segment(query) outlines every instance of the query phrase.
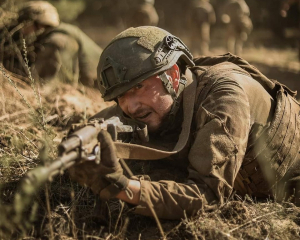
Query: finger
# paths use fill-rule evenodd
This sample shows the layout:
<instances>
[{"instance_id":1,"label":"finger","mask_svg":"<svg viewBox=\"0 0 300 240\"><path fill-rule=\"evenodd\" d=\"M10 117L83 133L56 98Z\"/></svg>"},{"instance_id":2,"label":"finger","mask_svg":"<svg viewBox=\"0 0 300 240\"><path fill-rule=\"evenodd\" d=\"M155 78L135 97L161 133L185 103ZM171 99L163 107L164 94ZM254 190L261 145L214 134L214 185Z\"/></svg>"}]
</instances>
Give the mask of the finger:
<instances>
[{"instance_id":1,"label":"finger","mask_svg":"<svg viewBox=\"0 0 300 240\"><path fill-rule=\"evenodd\" d=\"M118 163L115 146L110 135L107 131L101 131L98 136L98 139L100 143L101 149L101 163L109 167L113 167L117 165Z\"/></svg>"}]
</instances>

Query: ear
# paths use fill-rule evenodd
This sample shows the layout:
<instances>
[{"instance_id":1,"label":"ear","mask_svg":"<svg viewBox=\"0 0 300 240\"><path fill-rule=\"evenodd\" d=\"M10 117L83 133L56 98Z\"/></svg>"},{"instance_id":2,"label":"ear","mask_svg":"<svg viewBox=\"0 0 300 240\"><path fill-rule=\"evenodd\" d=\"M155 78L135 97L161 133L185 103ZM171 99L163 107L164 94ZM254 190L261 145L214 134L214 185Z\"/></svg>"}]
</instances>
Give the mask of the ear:
<instances>
[{"instance_id":1,"label":"ear","mask_svg":"<svg viewBox=\"0 0 300 240\"><path fill-rule=\"evenodd\" d=\"M180 79L180 75L179 68L177 64L173 65L170 69L169 68L166 72L167 75L169 80L172 84L175 92L177 93L178 91L179 83Z\"/></svg>"}]
</instances>

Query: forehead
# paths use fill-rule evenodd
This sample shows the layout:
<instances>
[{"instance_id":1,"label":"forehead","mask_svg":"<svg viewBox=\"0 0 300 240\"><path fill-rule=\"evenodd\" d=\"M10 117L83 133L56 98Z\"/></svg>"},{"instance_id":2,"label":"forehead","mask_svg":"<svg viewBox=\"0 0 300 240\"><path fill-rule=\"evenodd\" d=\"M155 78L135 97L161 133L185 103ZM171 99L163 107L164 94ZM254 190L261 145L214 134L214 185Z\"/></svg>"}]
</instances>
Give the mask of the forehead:
<instances>
[{"instance_id":1,"label":"forehead","mask_svg":"<svg viewBox=\"0 0 300 240\"><path fill-rule=\"evenodd\" d=\"M161 80L158 74L156 75L154 75L148 78L137 84L133 87L127 91L125 93L129 92L136 88L137 86L142 85L144 86L146 91L154 88L163 87Z\"/></svg>"}]
</instances>

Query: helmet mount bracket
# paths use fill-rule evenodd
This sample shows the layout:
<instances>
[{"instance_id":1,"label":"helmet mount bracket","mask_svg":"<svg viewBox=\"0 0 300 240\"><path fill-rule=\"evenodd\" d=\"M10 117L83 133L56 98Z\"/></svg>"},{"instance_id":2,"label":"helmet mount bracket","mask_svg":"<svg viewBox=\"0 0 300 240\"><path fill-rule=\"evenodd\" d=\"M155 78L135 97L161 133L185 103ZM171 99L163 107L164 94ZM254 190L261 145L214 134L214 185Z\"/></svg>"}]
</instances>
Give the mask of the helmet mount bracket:
<instances>
[{"instance_id":1,"label":"helmet mount bracket","mask_svg":"<svg viewBox=\"0 0 300 240\"><path fill-rule=\"evenodd\" d=\"M101 74L100 84L106 89L106 91L110 89L112 87L119 84L124 83L129 81L125 80L125 75L127 71L127 68L124 66L114 61L111 57L108 57L107 56L105 65Z\"/></svg>"}]
</instances>

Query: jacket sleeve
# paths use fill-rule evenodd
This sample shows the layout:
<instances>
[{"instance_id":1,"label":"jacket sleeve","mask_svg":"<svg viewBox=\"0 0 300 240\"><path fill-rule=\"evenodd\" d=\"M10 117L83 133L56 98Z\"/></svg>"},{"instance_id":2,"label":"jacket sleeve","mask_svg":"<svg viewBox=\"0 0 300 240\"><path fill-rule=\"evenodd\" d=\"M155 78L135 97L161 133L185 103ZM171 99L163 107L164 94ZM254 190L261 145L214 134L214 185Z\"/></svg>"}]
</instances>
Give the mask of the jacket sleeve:
<instances>
[{"instance_id":1,"label":"jacket sleeve","mask_svg":"<svg viewBox=\"0 0 300 240\"><path fill-rule=\"evenodd\" d=\"M242 87L235 81L231 78L238 77L244 77L238 74L230 74L230 77L220 77L210 88L204 99L198 107L195 114L196 130L194 134L194 140L188 155L189 166L188 168L189 174L187 183L178 183L171 181L162 181L154 182L141 180L141 191L140 206L136 210L137 213L145 215L151 215L147 206L152 205L159 218L178 219L182 218L185 214L189 216L215 203L223 203L225 199L229 197L232 192L235 178L241 165L245 152L247 144L248 134L250 130L250 108L248 99Z\"/></svg>"}]
</instances>

